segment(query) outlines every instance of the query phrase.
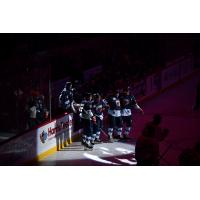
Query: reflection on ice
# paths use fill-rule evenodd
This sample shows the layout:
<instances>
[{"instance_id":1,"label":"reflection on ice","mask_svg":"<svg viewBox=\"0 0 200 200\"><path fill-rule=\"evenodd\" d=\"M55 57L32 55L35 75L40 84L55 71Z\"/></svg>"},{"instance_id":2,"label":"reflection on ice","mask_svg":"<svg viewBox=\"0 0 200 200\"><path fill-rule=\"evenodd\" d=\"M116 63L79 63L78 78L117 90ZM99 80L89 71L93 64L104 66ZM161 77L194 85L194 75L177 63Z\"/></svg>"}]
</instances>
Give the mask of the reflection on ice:
<instances>
[{"instance_id":1,"label":"reflection on ice","mask_svg":"<svg viewBox=\"0 0 200 200\"><path fill-rule=\"evenodd\" d=\"M134 152L132 151L130 151L130 150L118 147L114 149L124 154L129 154Z\"/></svg>"},{"instance_id":2,"label":"reflection on ice","mask_svg":"<svg viewBox=\"0 0 200 200\"><path fill-rule=\"evenodd\" d=\"M85 157L96 161L99 162L107 164L118 165L119 165L119 164L106 160L103 159L98 157L99 156L88 154L89 153L84 153L84 155Z\"/></svg>"},{"instance_id":3,"label":"reflection on ice","mask_svg":"<svg viewBox=\"0 0 200 200\"><path fill-rule=\"evenodd\" d=\"M98 149L106 150L104 151L109 151L109 149L105 147L101 147Z\"/></svg>"},{"instance_id":4,"label":"reflection on ice","mask_svg":"<svg viewBox=\"0 0 200 200\"><path fill-rule=\"evenodd\" d=\"M136 165L137 164L136 160L135 162L133 162L127 159L118 159L117 157L117 161L118 160L121 162L132 165Z\"/></svg>"},{"instance_id":5,"label":"reflection on ice","mask_svg":"<svg viewBox=\"0 0 200 200\"><path fill-rule=\"evenodd\" d=\"M107 155L111 155L112 157L113 154L106 151L102 151L102 154Z\"/></svg>"}]
</instances>

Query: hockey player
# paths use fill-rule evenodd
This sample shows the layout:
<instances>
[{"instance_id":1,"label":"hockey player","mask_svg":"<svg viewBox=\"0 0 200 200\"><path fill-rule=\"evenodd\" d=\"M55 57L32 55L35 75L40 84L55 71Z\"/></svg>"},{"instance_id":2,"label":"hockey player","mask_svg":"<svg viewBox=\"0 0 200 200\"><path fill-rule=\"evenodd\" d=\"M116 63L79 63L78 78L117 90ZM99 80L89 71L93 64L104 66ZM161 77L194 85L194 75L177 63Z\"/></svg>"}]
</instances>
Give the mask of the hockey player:
<instances>
[{"instance_id":1,"label":"hockey player","mask_svg":"<svg viewBox=\"0 0 200 200\"><path fill-rule=\"evenodd\" d=\"M121 108L119 96L119 92L117 91L116 91L108 97L106 101L107 101L109 109L108 110L108 130L109 140L110 142L114 142L113 137L113 132L115 128L117 133L117 138L122 138L122 125Z\"/></svg>"},{"instance_id":2,"label":"hockey player","mask_svg":"<svg viewBox=\"0 0 200 200\"><path fill-rule=\"evenodd\" d=\"M130 92L128 87L124 92L123 95L122 94L120 98L121 104L121 111L122 119L125 130L124 129L124 134L123 138L128 140L130 132L132 127L132 109L134 109L139 110L143 115L144 113L143 111L137 103L135 97L132 95L130 95Z\"/></svg>"},{"instance_id":3,"label":"hockey player","mask_svg":"<svg viewBox=\"0 0 200 200\"><path fill-rule=\"evenodd\" d=\"M82 141L82 143L85 147L89 149L93 149L92 139L93 133L93 125L95 122L95 117L92 111L92 95L93 94L89 93L86 95L86 99L82 101L83 107L82 112L80 114L82 124L83 128Z\"/></svg>"},{"instance_id":4,"label":"hockey player","mask_svg":"<svg viewBox=\"0 0 200 200\"><path fill-rule=\"evenodd\" d=\"M93 111L96 118L96 122L93 126L93 131L92 144L97 143L101 143L100 136L101 130L103 127L103 112L106 106L106 105L105 101L101 98L100 94L96 93L98 94L94 94Z\"/></svg>"},{"instance_id":5,"label":"hockey player","mask_svg":"<svg viewBox=\"0 0 200 200\"><path fill-rule=\"evenodd\" d=\"M75 111L73 109L73 92L72 83L70 82L66 82L65 86L61 93L59 97L59 105L62 110L67 112L71 112Z\"/></svg>"}]
</instances>

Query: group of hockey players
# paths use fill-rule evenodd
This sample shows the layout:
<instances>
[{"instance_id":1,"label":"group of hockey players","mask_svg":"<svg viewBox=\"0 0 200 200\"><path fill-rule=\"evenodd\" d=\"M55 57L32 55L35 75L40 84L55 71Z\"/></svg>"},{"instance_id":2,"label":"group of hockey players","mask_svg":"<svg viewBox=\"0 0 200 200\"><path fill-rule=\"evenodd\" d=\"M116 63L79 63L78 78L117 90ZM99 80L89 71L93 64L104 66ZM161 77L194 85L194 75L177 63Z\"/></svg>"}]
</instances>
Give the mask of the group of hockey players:
<instances>
[{"instance_id":1,"label":"group of hockey players","mask_svg":"<svg viewBox=\"0 0 200 200\"><path fill-rule=\"evenodd\" d=\"M78 113L79 115L83 130L82 137L82 143L85 148L92 150L94 145L102 142L100 138L101 133L106 133L103 131L104 117L104 113L107 113L108 119L108 127L107 134L109 142L114 142L114 139L121 140L125 140L129 139L129 135L131 131L132 127L132 110L134 109L138 110L143 114L143 110L138 105L134 96L130 94L130 90L131 89L127 88L120 92L119 90L115 90L109 94L106 98L102 98L100 94L96 93L96 94L87 93L82 96L80 102L77 102L74 94L76 90L72 86L72 82L67 82L64 88L59 97L59 104L62 109L68 112Z\"/></svg>"}]
</instances>

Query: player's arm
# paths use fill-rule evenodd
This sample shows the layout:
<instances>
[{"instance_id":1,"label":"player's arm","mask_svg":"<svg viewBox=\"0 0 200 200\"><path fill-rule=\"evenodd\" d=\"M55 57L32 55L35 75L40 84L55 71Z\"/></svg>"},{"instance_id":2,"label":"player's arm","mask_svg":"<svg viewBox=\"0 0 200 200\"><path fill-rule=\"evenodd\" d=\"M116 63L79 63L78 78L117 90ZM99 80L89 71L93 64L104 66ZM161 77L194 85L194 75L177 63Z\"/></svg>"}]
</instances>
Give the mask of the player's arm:
<instances>
[{"instance_id":1,"label":"player's arm","mask_svg":"<svg viewBox=\"0 0 200 200\"><path fill-rule=\"evenodd\" d=\"M144 114L144 113L143 109L139 106L134 96L133 96L131 100L132 100L132 104L134 109L138 110L140 113Z\"/></svg>"},{"instance_id":2,"label":"player's arm","mask_svg":"<svg viewBox=\"0 0 200 200\"><path fill-rule=\"evenodd\" d=\"M110 108L109 103L109 98L105 99L102 100L104 109L109 109Z\"/></svg>"},{"instance_id":3,"label":"player's arm","mask_svg":"<svg viewBox=\"0 0 200 200\"><path fill-rule=\"evenodd\" d=\"M144 113L144 112L142 108L136 103L134 107L137 111L138 109L140 113L141 112L143 115Z\"/></svg>"}]
</instances>

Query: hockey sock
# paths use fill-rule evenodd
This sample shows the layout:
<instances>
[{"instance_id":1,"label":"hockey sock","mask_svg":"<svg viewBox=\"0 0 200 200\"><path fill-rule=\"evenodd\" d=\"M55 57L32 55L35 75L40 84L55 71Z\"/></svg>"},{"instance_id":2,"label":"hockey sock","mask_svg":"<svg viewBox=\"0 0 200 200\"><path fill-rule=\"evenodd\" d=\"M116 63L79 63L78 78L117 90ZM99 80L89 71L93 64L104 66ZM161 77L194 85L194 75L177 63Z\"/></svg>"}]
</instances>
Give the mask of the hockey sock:
<instances>
[{"instance_id":1,"label":"hockey sock","mask_svg":"<svg viewBox=\"0 0 200 200\"><path fill-rule=\"evenodd\" d=\"M122 128L117 128L117 135L121 136L122 134Z\"/></svg>"},{"instance_id":2,"label":"hockey sock","mask_svg":"<svg viewBox=\"0 0 200 200\"><path fill-rule=\"evenodd\" d=\"M86 142L86 138L87 136L86 135L82 135L82 140L84 144Z\"/></svg>"},{"instance_id":3,"label":"hockey sock","mask_svg":"<svg viewBox=\"0 0 200 200\"><path fill-rule=\"evenodd\" d=\"M87 137L86 139L86 143L89 144L90 144L91 139L93 138L91 137Z\"/></svg>"},{"instance_id":4,"label":"hockey sock","mask_svg":"<svg viewBox=\"0 0 200 200\"><path fill-rule=\"evenodd\" d=\"M96 133L96 139L99 139L100 137L100 131Z\"/></svg>"},{"instance_id":5,"label":"hockey sock","mask_svg":"<svg viewBox=\"0 0 200 200\"><path fill-rule=\"evenodd\" d=\"M108 128L108 133L109 137L113 138L112 137L113 133L113 128Z\"/></svg>"},{"instance_id":6,"label":"hockey sock","mask_svg":"<svg viewBox=\"0 0 200 200\"><path fill-rule=\"evenodd\" d=\"M91 138L91 141L94 142L96 138L96 134L93 134Z\"/></svg>"},{"instance_id":7,"label":"hockey sock","mask_svg":"<svg viewBox=\"0 0 200 200\"><path fill-rule=\"evenodd\" d=\"M124 132L127 137L130 133L131 129L131 128L132 127L126 127L125 130L125 132Z\"/></svg>"}]
</instances>

